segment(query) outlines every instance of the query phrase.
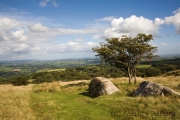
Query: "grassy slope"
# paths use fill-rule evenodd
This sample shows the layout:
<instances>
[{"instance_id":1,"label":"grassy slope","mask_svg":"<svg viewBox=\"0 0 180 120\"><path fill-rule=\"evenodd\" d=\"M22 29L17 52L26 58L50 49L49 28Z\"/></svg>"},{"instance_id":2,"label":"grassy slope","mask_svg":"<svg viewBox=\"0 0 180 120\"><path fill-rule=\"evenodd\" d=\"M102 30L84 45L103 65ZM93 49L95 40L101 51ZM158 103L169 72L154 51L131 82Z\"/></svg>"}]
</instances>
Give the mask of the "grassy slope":
<instances>
[{"instance_id":1,"label":"grassy slope","mask_svg":"<svg viewBox=\"0 0 180 120\"><path fill-rule=\"evenodd\" d=\"M88 88L88 84L84 85L72 86L61 87L61 89L57 89L58 85L50 84L52 86L48 88L48 85L42 85L44 86L37 85L33 87L33 91L29 91L26 87L12 87L7 90L2 89L3 87L6 88L6 86L1 86L0 99L0 107L4 109L0 113L0 119L16 119L16 120L24 118L31 120L37 119L40 120L59 120L78 120L111 120L115 119L126 120L139 120L143 119L150 120L168 120L172 118L176 120L180 119L180 97L171 96L167 97L145 97L147 98L136 97L134 98L127 95L136 89L138 85L127 85L127 78L120 78L118 79L114 79L111 81L122 91L116 93L109 96L103 96L93 99L89 97L86 90ZM180 77L153 77L151 78L146 78L146 79L160 83L166 86L170 87L179 92L180 92L180 88L176 87L180 82ZM145 79L138 78L139 83ZM47 92L48 89L54 92ZM22 88L20 89L13 89L15 88Z\"/></svg>"},{"instance_id":2,"label":"grassy slope","mask_svg":"<svg viewBox=\"0 0 180 120\"><path fill-rule=\"evenodd\" d=\"M15 87L11 85L0 85L0 116L0 120L35 120L35 117L33 112L29 105L30 99L30 91L32 87L31 86L27 86Z\"/></svg>"}]
</instances>

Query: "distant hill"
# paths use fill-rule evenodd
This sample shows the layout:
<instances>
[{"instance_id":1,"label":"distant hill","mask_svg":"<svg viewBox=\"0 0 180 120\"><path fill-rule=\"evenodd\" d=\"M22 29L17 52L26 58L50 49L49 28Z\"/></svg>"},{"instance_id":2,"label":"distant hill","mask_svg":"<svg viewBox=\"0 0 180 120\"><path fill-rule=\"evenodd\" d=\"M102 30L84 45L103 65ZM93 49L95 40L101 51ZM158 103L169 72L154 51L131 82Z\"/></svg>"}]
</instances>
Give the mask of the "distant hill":
<instances>
[{"instance_id":1,"label":"distant hill","mask_svg":"<svg viewBox=\"0 0 180 120\"><path fill-rule=\"evenodd\" d=\"M165 54L163 55L158 55L162 58L180 58L180 54Z\"/></svg>"}]
</instances>

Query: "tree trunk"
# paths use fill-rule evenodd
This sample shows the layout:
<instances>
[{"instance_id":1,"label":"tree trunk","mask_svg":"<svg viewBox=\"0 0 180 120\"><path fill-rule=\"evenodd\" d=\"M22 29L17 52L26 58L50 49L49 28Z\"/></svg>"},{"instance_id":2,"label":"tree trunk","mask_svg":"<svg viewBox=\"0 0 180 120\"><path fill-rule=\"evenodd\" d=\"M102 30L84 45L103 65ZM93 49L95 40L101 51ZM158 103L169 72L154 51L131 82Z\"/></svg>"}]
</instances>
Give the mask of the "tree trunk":
<instances>
[{"instance_id":1,"label":"tree trunk","mask_svg":"<svg viewBox=\"0 0 180 120\"><path fill-rule=\"evenodd\" d=\"M134 76L134 83L135 85L137 81L136 78L136 66L134 66L134 74L133 72Z\"/></svg>"},{"instance_id":2,"label":"tree trunk","mask_svg":"<svg viewBox=\"0 0 180 120\"><path fill-rule=\"evenodd\" d=\"M137 81L136 78L136 73L134 76L134 83L135 85Z\"/></svg>"},{"instance_id":3,"label":"tree trunk","mask_svg":"<svg viewBox=\"0 0 180 120\"><path fill-rule=\"evenodd\" d=\"M132 78L130 73L128 73L129 80L129 84L131 84L131 82Z\"/></svg>"},{"instance_id":4,"label":"tree trunk","mask_svg":"<svg viewBox=\"0 0 180 120\"><path fill-rule=\"evenodd\" d=\"M128 67L128 74L129 80L129 84L131 84L132 76L132 72L130 67Z\"/></svg>"}]
</instances>

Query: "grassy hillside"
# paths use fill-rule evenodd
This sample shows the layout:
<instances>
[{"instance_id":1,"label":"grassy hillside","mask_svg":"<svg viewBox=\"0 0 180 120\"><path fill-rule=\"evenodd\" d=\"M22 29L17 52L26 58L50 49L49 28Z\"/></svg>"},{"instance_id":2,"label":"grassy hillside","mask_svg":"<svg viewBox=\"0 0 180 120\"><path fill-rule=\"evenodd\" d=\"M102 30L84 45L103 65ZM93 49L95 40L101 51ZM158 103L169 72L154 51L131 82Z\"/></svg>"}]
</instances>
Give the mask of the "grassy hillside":
<instances>
[{"instance_id":1,"label":"grassy hillside","mask_svg":"<svg viewBox=\"0 0 180 120\"><path fill-rule=\"evenodd\" d=\"M172 119L176 120L180 119L180 97L173 96L163 97L160 96L156 97L132 97L128 95L133 92L144 79L156 82L174 89L180 93L180 88L176 86L180 83L180 77L176 76L177 77L172 76L168 77L158 77L142 78L138 78L138 85L127 85L128 82L127 78L121 78L111 79L112 81L121 91L108 96L101 96L97 98L90 98L86 90L88 89L88 81L77 83L73 82L69 83L58 82L50 83L44 83L40 85L33 85L16 87L8 85L0 85L0 108L4 108L0 112L0 119L15 120L19 120L23 119L30 120L49 120L47 119L56 120L94 120L144 120L142 119L151 120L167 120Z\"/></svg>"}]
</instances>

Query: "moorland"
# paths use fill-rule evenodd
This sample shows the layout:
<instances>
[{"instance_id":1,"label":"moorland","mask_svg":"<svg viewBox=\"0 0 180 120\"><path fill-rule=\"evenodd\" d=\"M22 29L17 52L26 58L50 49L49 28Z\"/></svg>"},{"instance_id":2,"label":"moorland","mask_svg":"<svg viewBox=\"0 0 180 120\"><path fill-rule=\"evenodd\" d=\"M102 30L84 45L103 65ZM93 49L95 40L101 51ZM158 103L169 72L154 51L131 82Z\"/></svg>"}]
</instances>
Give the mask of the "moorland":
<instances>
[{"instance_id":1,"label":"moorland","mask_svg":"<svg viewBox=\"0 0 180 120\"><path fill-rule=\"evenodd\" d=\"M1 81L0 90L0 119L5 120L20 120L24 119L29 120L43 120L47 119L56 120L78 119L93 120L99 119L108 120L120 119L121 120L139 120L143 119L150 120L167 120L172 119L176 120L180 119L180 98L177 96L172 96L140 97L132 97L130 95L138 86L142 81L147 80L155 82L171 88L180 93L180 87L177 86L180 84L180 58L160 58L156 60L140 63L138 67L137 76L137 84L128 84L128 79L124 73L120 70L105 64L100 64L100 60L96 59L59 60L53 61L17 61L1 62L0 71L0 83ZM88 96L88 84L92 78L97 76L108 77L121 91L108 96L104 95L96 98L92 98ZM16 84L12 84L19 80L26 81L26 85Z\"/></svg>"}]
</instances>

